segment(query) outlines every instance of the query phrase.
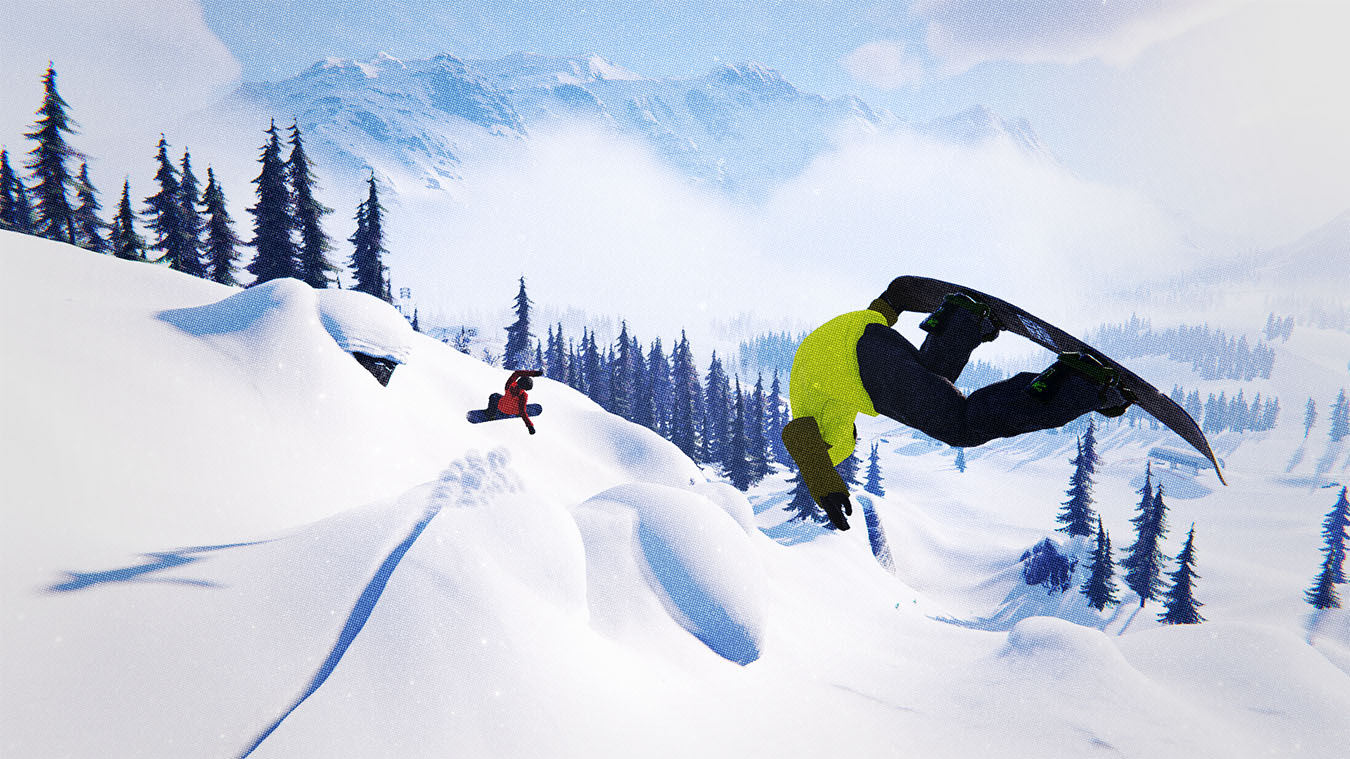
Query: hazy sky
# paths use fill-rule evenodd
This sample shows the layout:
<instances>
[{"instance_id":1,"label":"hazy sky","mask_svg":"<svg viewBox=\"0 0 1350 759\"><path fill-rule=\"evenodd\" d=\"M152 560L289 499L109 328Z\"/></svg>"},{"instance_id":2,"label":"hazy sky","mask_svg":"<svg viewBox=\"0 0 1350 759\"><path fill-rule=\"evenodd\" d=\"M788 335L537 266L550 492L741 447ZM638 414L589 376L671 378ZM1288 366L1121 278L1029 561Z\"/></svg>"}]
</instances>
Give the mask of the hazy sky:
<instances>
[{"instance_id":1,"label":"hazy sky","mask_svg":"<svg viewBox=\"0 0 1350 759\"><path fill-rule=\"evenodd\" d=\"M646 76L683 76L703 73L721 62L757 61L779 70L803 90L832 95L851 93L908 119L925 119L984 103L1004 117L1025 117L1068 167L1083 178L1140 190L1175 212L1256 248L1284 242L1350 208L1350 112L1341 78L1350 70L1350 49L1339 36L1350 24L1350 3L1328 0L781 0L559 3L554 0L362 1L189 0L1 0L8 23L0 33L0 83L4 90L0 140L15 144L31 122L41 67L56 60L63 90L88 133L155 131L163 115L198 107L237 81L286 77L328 56L369 58L381 51L411 58L446 52L466 57L493 57L516 51L571 55L594 52Z\"/></svg>"}]
</instances>

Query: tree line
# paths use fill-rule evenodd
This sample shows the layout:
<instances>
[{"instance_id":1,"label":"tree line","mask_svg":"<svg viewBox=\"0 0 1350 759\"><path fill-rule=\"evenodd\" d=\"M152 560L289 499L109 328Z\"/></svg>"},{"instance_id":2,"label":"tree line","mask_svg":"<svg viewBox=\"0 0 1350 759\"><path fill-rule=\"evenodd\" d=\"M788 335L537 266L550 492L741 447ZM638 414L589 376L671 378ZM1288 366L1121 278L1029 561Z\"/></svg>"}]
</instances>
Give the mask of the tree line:
<instances>
[{"instance_id":1,"label":"tree line","mask_svg":"<svg viewBox=\"0 0 1350 759\"><path fill-rule=\"evenodd\" d=\"M266 132L256 184L257 203L248 210L253 219L253 239L245 243L236 234L224 190L209 164L204 188L195 173L188 148L176 162L170 157L168 141L161 135L157 151L156 189L139 212L133 209L130 178L125 178L120 200L110 221L103 221L99 194L89 179L86 156L72 147L67 137L78 133L67 102L58 94L56 69L50 64L42 78L44 94L33 129L23 136L35 143L22 167L29 169L26 179L13 169L7 147L0 150L0 228L65 242L122 259L154 263L230 286L239 286L241 248L253 248L255 254L245 268L253 276L249 286L284 277L294 277L316 288L339 286L338 269L327 257L334 247L321 222L332 211L316 199L317 180L297 122L284 140L290 151L283 160L283 139L273 120ZM355 289L392 302L388 271L383 262L383 212L373 171L365 198L358 204L351 242L355 248L348 260ZM143 237L137 225L144 225L151 239ZM78 174L70 169L78 161Z\"/></svg>"},{"instance_id":2,"label":"tree line","mask_svg":"<svg viewBox=\"0 0 1350 759\"><path fill-rule=\"evenodd\" d=\"M786 469L796 468L782 443L781 432L791 417L777 370L768 386L761 371L752 386L737 374L729 374L715 351L705 371L700 371L686 332L667 353L666 344L658 337L645 346L623 320L619 336L611 343L602 344L594 332L584 327L580 340L566 334L561 323L548 325L545 339L538 339L532 331L532 305L523 276L513 306L516 320L506 328L506 343L500 364L507 369L541 369L547 377L577 389L609 412L643 426L671 441L696 463L713 467L743 492L770 475L775 464ZM463 353L469 353L468 329L450 342Z\"/></svg>"},{"instance_id":3,"label":"tree line","mask_svg":"<svg viewBox=\"0 0 1350 759\"><path fill-rule=\"evenodd\" d=\"M1245 335L1236 338L1226 335L1223 330L1212 330L1209 325L1193 326L1183 325L1160 332L1154 332L1149 322L1133 315L1127 323L1099 327L1088 336L1087 341L1112 357L1120 359L1162 355L1176 361L1190 362L1194 370L1205 380L1225 379L1251 381L1259 377L1269 379L1274 365L1275 351L1260 340L1255 346L1250 345ZM1273 315L1270 329L1274 330ZM1281 335L1286 327L1281 325Z\"/></svg>"}]
</instances>

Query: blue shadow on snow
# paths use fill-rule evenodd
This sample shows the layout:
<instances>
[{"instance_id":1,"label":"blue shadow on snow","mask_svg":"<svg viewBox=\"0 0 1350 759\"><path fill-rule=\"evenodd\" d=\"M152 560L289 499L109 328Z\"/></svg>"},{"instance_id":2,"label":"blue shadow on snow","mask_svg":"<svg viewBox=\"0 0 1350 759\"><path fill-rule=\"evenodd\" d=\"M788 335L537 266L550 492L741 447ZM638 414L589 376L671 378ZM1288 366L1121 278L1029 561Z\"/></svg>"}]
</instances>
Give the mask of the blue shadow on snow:
<instances>
[{"instance_id":1,"label":"blue shadow on snow","mask_svg":"<svg viewBox=\"0 0 1350 759\"><path fill-rule=\"evenodd\" d=\"M138 565L96 572L66 572L67 580L48 587L49 592L70 592L84 590L94 586L112 583L151 582L178 584L202 587L220 587L217 583L205 580L173 577L152 577L148 575L187 565L200 560L202 554L222 550L260 544L256 542L211 546L190 547L175 551L150 553L144 555L149 561Z\"/></svg>"}]
</instances>

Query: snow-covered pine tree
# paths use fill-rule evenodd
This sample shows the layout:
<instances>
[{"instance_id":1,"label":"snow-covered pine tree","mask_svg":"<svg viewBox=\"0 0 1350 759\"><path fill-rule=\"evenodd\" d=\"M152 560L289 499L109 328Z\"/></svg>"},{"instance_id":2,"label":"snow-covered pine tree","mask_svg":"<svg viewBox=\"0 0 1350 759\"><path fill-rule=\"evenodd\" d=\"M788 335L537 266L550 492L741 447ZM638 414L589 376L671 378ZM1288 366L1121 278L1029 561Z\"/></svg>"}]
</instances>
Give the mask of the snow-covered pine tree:
<instances>
[{"instance_id":1,"label":"snow-covered pine tree","mask_svg":"<svg viewBox=\"0 0 1350 759\"><path fill-rule=\"evenodd\" d=\"M1114 561L1112 556L1109 536L1098 517L1096 548L1088 566L1089 576L1080 591L1086 596L1090 605L1099 610L1104 610L1106 606L1118 603L1114 579Z\"/></svg>"},{"instance_id":2,"label":"snow-covered pine tree","mask_svg":"<svg viewBox=\"0 0 1350 759\"><path fill-rule=\"evenodd\" d=\"M1161 483L1155 492L1151 485L1151 463L1146 471L1146 482L1141 492L1142 498L1138 507L1139 513L1130 521L1136 526L1136 542L1128 549L1127 556L1121 563L1126 570L1125 584L1139 596L1141 609L1149 600L1157 600L1162 586L1162 570L1165 560L1159 546L1166 532L1165 508Z\"/></svg>"},{"instance_id":3,"label":"snow-covered pine tree","mask_svg":"<svg viewBox=\"0 0 1350 759\"><path fill-rule=\"evenodd\" d=\"M558 349L558 338L553 329L553 325L549 324L547 329L546 348L544 352L544 369L546 378L564 382L566 369L563 359Z\"/></svg>"},{"instance_id":4,"label":"snow-covered pine tree","mask_svg":"<svg viewBox=\"0 0 1350 759\"><path fill-rule=\"evenodd\" d=\"M699 401L702 391L686 334L682 331L681 337L672 354L672 378L671 441L690 458L698 462L699 458L696 424L702 412Z\"/></svg>"},{"instance_id":5,"label":"snow-covered pine tree","mask_svg":"<svg viewBox=\"0 0 1350 759\"><path fill-rule=\"evenodd\" d=\"M727 449L731 434L732 398L730 388L730 381L716 352L713 351L706 376L705 393L705 405L706 421L704 435L709 460L721 462L724 468L729 466L730 461Z\"/></svg>"},{"instance_id":6,"label":"snow-covered pine tree","mask_svg":"<svg viewBox=\"0 0 1350 759\"><path fill-rule=\"evenodd\" d=\"M611 367L611 411L616 415L631 421L633 416L634 398L634 382L635 376L631 342L627 327L626 320L621 320L621 331L614 347L614 361Z\"/></svg>"},{"instance_id":7,"label":"snow-covered pine tree","mask_svg":"<svg viewBox=\"0 0 1350 759\"><path fill-rule=\"evenodd\" d=\"M748 490L752 483L747 436L745 432L747 421L746 405L738 375L735 381L733 408L733 414L730 420L730 434L723 446L723 465L725 473L735 487L743 492Z\"/></svg>"},{"instance_id":8,"label":"snow-covered pine tree","mask_svg":"<svg viewBox=\"0 0 1350 759\"><path fill-rule=\"evenodd\" d=\"M202 192L199 183L192 169L189 151L185 148L179 169L179 204L182 221L182 229L187 245L191 252L187 257L188 263L193 266L192 275L205 278L208 273L207 263L204 259L205 246L201 237L205 226L198 208L201 201Z\"/></svg>"},{"instance_id":9,"label":"snow-covered pine tree","mask_svg":"<svg viewBox=\"0 0 1350 759\"><path fill-rule=\"evenodd\" d=\"M596 381L592 388L596 402L603 408L613 413L613 376L614 354L612 346L607 346L605 352L599 356L599 369L596 375ZM594 333L592 333L592 341L594 342Z\"/></svg>"},{"instance_id":10,"label":"snow-covered pine tree","mask_svg":"<svg viewBox=\"0 0 1350 759\"><path fill-rule=\"evenodd\" d=\"M1096 451L1095 428L1095 421L1093 417L1088 417L1086 429L1082 437L1082 450L1080 455L1084 458L1084 465L1089 476L1096 473L1097 466L1102 462Z\"/></svg>"},{"instance_id":11,"label":"snow-covered pine tree","mask_svg":"<svg viewBox=\"0 0 1350 759\"><path fill-rule=\"evenodd\" d=\"M190 239L183 214L181 186L177 171L168 155L166 139L161 135L156 159L158 164L155 180L160 188L157 193L145 199L146 206L143 212L147 219L147 227L155 233L150 247L161 252L156 262L164 263L174 270L198 276L202 270L197 250Z\"/></svg>"},{"instance_id":12,"label":"snow-covered pine tree","mask_svg":"<svg viewBox=\"0 0 1350 759\"><path fill-rule=\"evenodd\" d=\"M576 345L574 338L568 338L567 344L568 348L566 364L567 364L567 375L566 384L575 390L584 393L583 358Z\"/></svg>"},{"instance_id":13,"label":"snow-covered pine tree","mask_svg":"<svg viewBox=\"0 0 1350 759\"><path fill-rule=\"evenodd\" d=\"M845 483L853 488L861 487L858 477L861 461L856 457L856 451L851 454L835 467Z\"/></svg>"},{"instance_id":14,"label":"snow-covered pine tree","mask_svg":"<svg viewBox=\"0 0 1350 759\"><path fill-rule=\"evenodd\" d=\"M76 236L76 242L79 246L97 253L107 254L112 252L112 248L104 232L110 227L99 216L102 207L98 199L96 191L89 179L87 162L82 162L78 180L75 185L79 202L73 213Z\"/></svg>"},{"instance_id":15,"label":"snow-covered pine tree","mask_svg":"<svg viewBox=\"0 0 1350 759\"><path fill-rule=\"evenodd\" d=\"M363 292L392 303L387 267L383 261L385 251L383 239L383 208L379 201L376 179L373 171L368 180L367 198L359 204L356 216L357 230L348 240L354 245L354 252L348 261L355 280L352 289Z\"/></svg>"},{"instance_id":16,"label":"snow-covered pine tree","mask_svg":"<svg viewBox=\"0 0 1350 759\"><path fill-rule=\"evenodd\" d=\"M760 482L771 472L770 461L771 454L766 431L766 400L762 372L760 372L753 390L748 399L744 426L747 443L747 453L752 484Z\"/></svg>"},{"instance_id":17,"label":"snow-covered pine tree","mask_svg":"<svg viewBox=\"0 0 1350 759\"><path fill-rule=\"evenodd\" d=\"M238 286L237 274L238 246L242 244L234 231L223 190L214 175L213 169L208 165L207 184L202 196L202 204L206 212L204 245L207 278L215 282L229 286Z\"/></svg>"},{"instance_id":18,"label":"snow-covered pine tree","mask_svg":"<svg viewBox=\"0 0 1350 759\"><path fill-rule=\"evenodd\" d=\"M882 477L879 464L879 443L873 443L870 451L865 485L864 486L865 491L879 497L885 497L885 492L882 482Z\"/></svg>"},{"instance_id":19,"label":"snow-covered pine tree","mask_svg":"<svg viewBox=\"0 0 1350 759\"><path fill-rule=\"evenodd\" d=\"M259 175L252 182L257 185L257 203L248 210L253 216L254 239L248 244L255 249L255 256L246 268L255 278L253 284L260 284L278 278L295 277L297 273L296 250L291 234L294 224L291 212L291 199L287 182L285 165L280 156L280 138L274 121L265 132L268 136L259 160L261 167ZM383 293L362 288L359 276L357 289L382 297Z\"/></svg>"},{"instance_id":20,"label":"snow-covered pine tree","mask_svg":"<svg viewBox=\"0 0 1350 759\"><path fill-rule=\"evenodd\" d=\"M1322 533L1324 539L1322 568L1313 586L1305 595L1309 603L1320 609L1333 608L1340 608L1340 600L1335 590L1335 585L1346 582L1344 563L1346 552L1346 543L1350 538L1350 501L1347 501L1347 487L1342 487L1338 501L1324 520Z\"/></svg>"},{"instance_id":21,"label":"snow-covered pine tree","mask_svg":"<svg viewBox=\"0 0 1350 759\"><path fill-rule=\"evenodd\" d=\"M524 276L519 278L519 289L514 301L515 322L505 328L507 335L503 358L503 368L510 370L522 370L535 368L533 353L531 349L530 312L532 303L528 297Z\"/></svg>"},{"instance_id":22,"label":"snow-covered pine tree","mask_svg":"<svg viewBox=\"0 0 1350 759\"><path fill-rule=\"evenodd\" d=\"M129 179L124 181L124 186L117 214L114 219L111 242L114 254L117 258L136 261L146 261L145 242L135 228L135 214L132 209L129 191Z\"/></svg>"},{"instance_id":23,"label":"snow-covered pine tree","mask_svg":"<svg viewBox=\"0 0 1350 759\"><path fill-rule=\"evenodd\" d=\"M828 516L815 503L804 480L800 471L797 471L788 483L793 485L792 498L783 508L790 514L789 520L794 521L809 521L821 524L829 523Z\"/></svg>"},{"instance_id":24,"label":"snow-covered pine tree","mask_svg":"<svg viewBox=\"0 0 1350 759\"><path fill-rule=\"evenodd\" d=\"M631 421L645 426L650 422L651 414L651 399L649 395L649 383L641 344L637 337L633 335L629 342L628 360L631 373L630 386L630 392L632 397L630 414L627 418ZM639 421L640 414L647 422ZM640 407L645 404L646 408L645 413Z\"/></svg>"},{"instance_id":25,"label":"snow-covered pine tree","mask_svg":"<svg viewBox=\"0 0 1350 759\"><path fill-rule=\"evenodd\" d=\"M1347 401L1346 391L1342 388L1331 410L1329 435L1332 443L1340 443L1350 432L1350 405Z\"/></svg>"},{"instance_id":26,"label":"snow-covered pine tree","mask_svg":"<svg viewBox=\"0 0 1350 759\"><path fill-rule=\"evenodd\" d=\"M1092 526L1096 516L1092 508L1092 483L1091 475L1094 470L1093 455L1089 449L1092 427L1089 426L1088 434L1078 440L1078 455L1071 461L1076 466L1070 481L1070 488L1065 492L1069 496L1056 520L1064 526L1057 529L1072 536L1086 537L1092 535Z\"/></svg>"},{"instance_id":27,"label":"snow-covered pine tree","mask_svg":"<svg viewBox=\"0 0 1350 759\"><path fill-rule=\"evenodd\" d=\"M1199 576L1195 573L1194 524L1192 524L1185 544L1181 553L1177 556L1178 568L1171 575L1171 587L1166 591L1165 612L1159 615L1159 621L1168 624L1198 624L1205 620L1197 611L1203 604L1194 598L1194 582Z\"/></svg>"},{"instance_id":28,"label":"snow-covered pine tree","mask_svg":"<svg viewBox=\"0 0 1350 759\"><path fill-rule=\"evenodd\" d=\"M1310 397L1306 401L1304 422L1305 432L1305 440L1310 434L1310 432L1316 421L1317 417L1316 402Z\"/></svg>"},{"instance_id":29,"label":"snow-covered pine tree","mask_svg":"<svg viewBox=\"0 0 1350 759\"><path fill-rule=\"evenodd\" d=\"M302 136L296 121L290 129L291 150L286 166L290 186L294 229L298 242L296 262L297 277L315 289L330 288L337 269L328 259L327 254L333 247L329 238L322 228L322 218L333 211L316 199L314 194L317 184L312 163L304 150Z\"/></svg>"},{"instance_id":30,"label":"snow-covered pine tree","mask_svg":"<svg viewBox=\"0 0 1350 759\"><path fill-rule=\"evenodd\" d=\"M664 353L662 341L657 337L653 342L647 358L647 375L652 406L652 429L667 439L671 438L671 409L673 405L673 390L670 365Z\"/></svg>"},{"instance_id":31,"label":"snow-covered pine tree","mask_svg":"<svg viewBox=\"0 0 1350 759\"><path fill-rule=\"evenodd\" d=\"M790 420L790 410L783 401L779 370L775 368L768 401L770 412L769 430L768 435L773 459L789 471L793 471L797 468L795 462L788 452L782 438L783 429Z\"/></svg>"},{"instance_id":32,"label":"snow-covered pine tree","mask_svg":"<svg viewBox=\"0 0 1350 759\"><path fill-rule=\"evenodd\" d=\"M82 157L67 143L66 134L75 134L75 123L67 113L69 106L58 93L54 65L50 64L43 77L44 95L33 130L23 135L36 143L26 164L32 177L33 209L33 234L73 244L77 241L71 202L73 179L66 165L67 160Z\"/></svg>"},{"instance_id":33,"label":"snow-covered pine tree","mask_svg":"<svg viewBox=\"0 0 1350 759\"><path fill-rule=\"evenodd\" d=\"M0 148L0 229L14 231L26 234L33 234L34 230L31 206L28 199L28 192L19 176L15 173L10 163L7 149Z\"/></svg>"}]
</instances>

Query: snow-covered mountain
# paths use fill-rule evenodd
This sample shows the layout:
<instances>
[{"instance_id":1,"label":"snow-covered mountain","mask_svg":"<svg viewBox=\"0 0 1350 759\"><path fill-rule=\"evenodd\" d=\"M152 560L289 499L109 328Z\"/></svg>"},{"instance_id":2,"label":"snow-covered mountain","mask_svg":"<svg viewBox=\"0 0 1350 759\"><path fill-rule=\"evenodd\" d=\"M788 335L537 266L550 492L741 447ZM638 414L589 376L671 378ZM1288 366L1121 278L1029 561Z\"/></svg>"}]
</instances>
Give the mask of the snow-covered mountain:
<instances>
[{"instance_id":1,"label":"snow-covered mountain","mask_svg":"<svg viewBox=\"0 0 1350 759\"><path fill-rule=\"evenodd\" d=\"M311 154L334 166L353 171L374 168L386 173L412 173L430 187L442 187L460 177L464 161L510 148L509 143L569 121L595 125L641 141L691 179L740 196L758 196L801 171L846 131L872 132L901 126L892 113L872 108L856 97L828 98L800 91L778 72L755 63L726 65L694 78L647 78L598 57L560 58L520 53L494 60L467 60L448 55L406 62L384 54L369 62L332 59L284 81L247 84L203 119L218 121L242 110L269 115L287 124L294 118L311 140ZM984 108L975 109L913 128L922 133L969 143L1004 135L1024 149L1049 155L1025 121L1006 122Z\"/></svg>"},{"instance_id":2,"label":"snow-covered mountain","mask_svg":"<svg viewBox=\"0 0 1350 759\"><path fill-rule=\"evenodd\" d=\"M545 405L535 436L509 421L470 426L462 414L500 386L503 373L403 327L385 306L283 280L244 291L30 237L0 232L0 332L12 361L0 382L0 480L5 483L0 555L0 754L25 757L638 756L1065 757L1105 753L1128 757L1338 756L1350 742L1350 618L1343 609L1312 616L1301 596L1319 565L1320 525L1350 464L1320 423L1306 440L1297 419L1270 433L1216 439L1231 486L1223 489L1207 474L1167 471L1173 557L1186 524L1196 521L1203 625L1165 628L1132 601L1099 615L1073 590L1053 595L1021 583L1019 556L1051 534L1069 471L1070 435L1033 435L970 451L964 474L944 451L881 419L864 420L859 434L881 446L886 497L858 495L888 538L893 569L874 559L865 528L839 534L785 517L790 486L781 471L744 495L649 431L614 417L568 387L541 379L531 397ZM1095 500L1118 546L1125 544L1147 453L1167 433L1119 427L1103 431ZM1300 327L1282 350L1272 382L1315 381L1320 399L1341 379L1334 367L1307 371L1310 358L1347 349L1346 333ZM356 348L400 362L386 387L351 356Z\"/></svg>"}]
</instances>

